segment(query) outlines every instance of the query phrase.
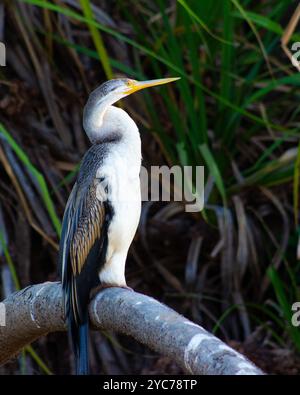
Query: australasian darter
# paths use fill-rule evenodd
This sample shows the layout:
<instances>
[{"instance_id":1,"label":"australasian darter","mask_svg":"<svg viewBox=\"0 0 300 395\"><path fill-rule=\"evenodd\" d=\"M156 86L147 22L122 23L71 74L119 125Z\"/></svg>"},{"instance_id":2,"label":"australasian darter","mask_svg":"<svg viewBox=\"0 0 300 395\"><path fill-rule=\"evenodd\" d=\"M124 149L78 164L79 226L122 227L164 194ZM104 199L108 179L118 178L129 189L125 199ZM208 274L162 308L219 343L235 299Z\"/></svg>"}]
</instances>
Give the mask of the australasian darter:
<instances>
[{"instance_id":1,"label":"australasian darter","mask_svg":"<svg viewBox=\"0 0 300 395\"><path fill-rule=\"evenodd\" d=\"M139 90L173 81L178 78L169 78L140 82L126 78L107 81L91 93L84 109L83 118L83 126L92 144L91 148L84 155L76 182L69 197L65 210L61 235L59 264L62 278L64 305L71 340L76 361L76 374L88 374L88 305L92 289L100 285L127 287L125 277L125 264L128 250L135 234L139 222L141 207L141 198L139 174L141 163L141 142L138 128L130 116L123 110L112 105L117 101Z\"/></svg>"}]
</instances>

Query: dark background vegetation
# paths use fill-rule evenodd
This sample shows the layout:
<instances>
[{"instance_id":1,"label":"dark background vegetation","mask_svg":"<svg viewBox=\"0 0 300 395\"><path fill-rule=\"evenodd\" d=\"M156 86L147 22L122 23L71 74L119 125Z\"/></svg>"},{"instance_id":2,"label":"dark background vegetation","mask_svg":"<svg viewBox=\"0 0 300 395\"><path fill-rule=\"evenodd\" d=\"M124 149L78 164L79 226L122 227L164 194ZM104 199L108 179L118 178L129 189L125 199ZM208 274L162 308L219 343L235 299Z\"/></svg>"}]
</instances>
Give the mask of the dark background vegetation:
<instances>
[{"instance_id":1,"label":"dark background vegetation","mask_svg":"<svg viewBox=\"0 0 300 395\"><path fill-rule=\"evenodd\" d=\"M299 74L281 48L280 40L297 5L295 1L201 0L53 0L1 1L0 8L0 39L7 47L7 66L0 68L0 243L1 296L34 283L57 280L57 252L62 214L81 158L90 145L82 129L82 109L90 91L105 80L119 76L141 79L181 76L181 81L131 96L121 103L139 125L143 144L143 163L146 167L165 164L204 165L206 170L206 209L200 213L186 213L181 203L144 202L139 229L127 260L127 283L136 290L155 297L206 328L246 355L269 373L300 374L300 330L291 325L291 304L299 300L299 261L297 255L299 232ZM94 333L90 336L92 373L183 373L173 362L146 349L129 338L111 333ZM66 334L50 334L26 348L20 357L1 368L0 373L57 374L70 373L72 365ZM288 46L300 39L296 29Z\"/></svg>"}]
</instances>

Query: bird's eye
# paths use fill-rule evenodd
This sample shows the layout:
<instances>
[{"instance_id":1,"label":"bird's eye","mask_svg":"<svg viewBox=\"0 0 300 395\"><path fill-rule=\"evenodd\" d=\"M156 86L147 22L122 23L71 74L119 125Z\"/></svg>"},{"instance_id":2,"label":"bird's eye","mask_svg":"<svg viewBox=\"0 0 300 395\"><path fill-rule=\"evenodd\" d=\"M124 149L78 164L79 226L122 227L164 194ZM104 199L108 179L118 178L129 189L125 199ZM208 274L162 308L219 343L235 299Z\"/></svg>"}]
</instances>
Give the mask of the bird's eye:
<instances>
[{"instance_id":1,"label":"bird's eye","mask_svg":"<svg viewBox=\"0 0 300 395\"><path fill-rule=\"evenodd\" d=\"M130 79L126 81L126 85L129 87L132 87L134 85L135 81L134 80L130 80Z\"/></svg>"}]
</instances>

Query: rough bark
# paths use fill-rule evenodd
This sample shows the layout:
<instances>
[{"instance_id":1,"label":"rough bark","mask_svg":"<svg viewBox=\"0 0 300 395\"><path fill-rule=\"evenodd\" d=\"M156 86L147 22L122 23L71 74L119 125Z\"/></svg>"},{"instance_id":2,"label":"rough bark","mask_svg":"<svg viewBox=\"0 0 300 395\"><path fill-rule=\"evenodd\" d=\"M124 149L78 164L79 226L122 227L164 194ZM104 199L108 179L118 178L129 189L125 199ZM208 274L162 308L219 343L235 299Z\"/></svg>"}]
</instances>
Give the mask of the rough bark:
<instances>
[{"instance_id":1,"label":"rough bark","mask_svg":"<svg viewBox=\"0 0 300 395\"><path fill-rule=\"evenodd\" d=\"M189 373L207 375L259 375L264 373L243 356L201 327L150 297L121 288L109 288L100 292L91 302L89 307L91 326L95 329L109 329L129 335L156 351L173 359ZM57 283L46 283L28 287L18 292L13 294L3 301L6 311L6 326L0 326L0 364L4 363L19 352L25 345L50 332L66 330L66 326L64 322L61 298L61 285Z\"/></svg>"}]
</instances>

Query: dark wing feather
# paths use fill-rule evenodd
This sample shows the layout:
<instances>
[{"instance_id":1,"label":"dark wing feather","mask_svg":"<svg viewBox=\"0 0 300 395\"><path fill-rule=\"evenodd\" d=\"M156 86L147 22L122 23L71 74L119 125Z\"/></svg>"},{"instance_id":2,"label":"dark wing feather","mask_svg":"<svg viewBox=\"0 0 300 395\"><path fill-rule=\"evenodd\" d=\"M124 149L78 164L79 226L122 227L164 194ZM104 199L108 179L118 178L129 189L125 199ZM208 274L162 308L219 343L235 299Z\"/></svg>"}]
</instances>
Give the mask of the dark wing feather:
<instances>
[{"instance_id":1,"label":"dark wing feather","mask_svg":"<svg viewBox=\"0 0 300 395\"><path fill-rule=\"evenodd\" d=\"M66 315L69 321L73 320L78 324L82 323L86 318L86 309L89 299L91 289L99 283L98 273L105 259L107 244L107 229L112 216L112 209L109 203L106 199L105 192L101 187L103 185L97 177L97 173L107 153L109 148L108 144L94 144L87 152L82 161L77 180L74 186L67 203L63 220L60 250L59 265L62 279L65 310Z\"/></svg>"},{"instance_id":2,"label":"dark wing feather","mask_svg":"<svg viewBox=\"0 0 300 395\"><path fill-rule=\"evenodd\" d=\"M81 206L80 213L76 227L70 247L70 259L72 266L72 271L75 276L80 274L91 249L97 240L101 238L101 231L105 218L105 208L103 200L100 201L96 194L98 183L97 179L95 179L89 188L86 196L83 199L80 195L79 198L82 202L78 204Z\"/></svg>"},{"instance_id":3,"label":"dark wing feather","mask_svg":"<svg viewBox=\"0 0 300 395\"><path fill-rule=\"evenodd\" d=\"M98 274L101 266L104 262L107 248L107 229L111 215L111 209L109 204L101 194L101 187L99 179L95 177L88 183L75 183L67 204L63 221L62 233L60 245L60 263L64 296L64 301L66 316L70 319L71 315L77 324L82 323L86 316L85 312L89 299L91 289L99 283Z\"/></svg>"}]
</instances>

